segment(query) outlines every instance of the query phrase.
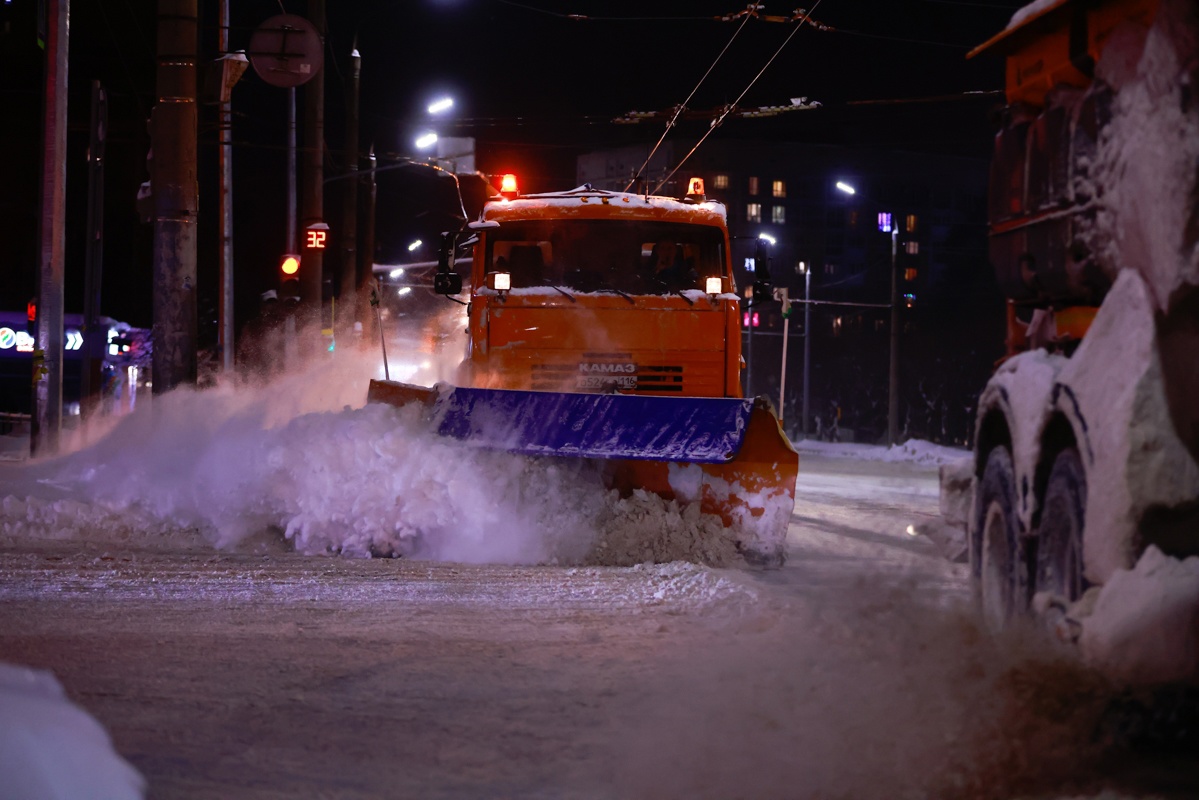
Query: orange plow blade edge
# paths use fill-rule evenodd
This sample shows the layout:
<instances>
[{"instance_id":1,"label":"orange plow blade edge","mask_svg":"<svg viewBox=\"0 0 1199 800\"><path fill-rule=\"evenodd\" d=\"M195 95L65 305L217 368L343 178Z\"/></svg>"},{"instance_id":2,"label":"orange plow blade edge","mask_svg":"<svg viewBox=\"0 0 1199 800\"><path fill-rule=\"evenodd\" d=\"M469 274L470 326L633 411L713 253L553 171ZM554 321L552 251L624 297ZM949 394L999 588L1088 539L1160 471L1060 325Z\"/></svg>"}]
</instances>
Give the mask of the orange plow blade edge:
<instances>
[{"instance_id":1,"label":"orange plow blade edge","mask_svg":"<svg viewBox=\"0 0 1199 800\"><path fill-rule=\"evenodd\" d=\"M785 558L786 533L793 508L799 458L766 400L760 399L662 397L639 395L560 393L454 387L442 384L429 388L389 381L371 380L367 401L394 405L423 404L427 421L437 433L477 445L527 455L600 460L607 484L626 495L639 488L682 503L700 502L701 511L719 516L733 534L746 561L757 565L780 566Z\"/></svg>"}]
</instances>

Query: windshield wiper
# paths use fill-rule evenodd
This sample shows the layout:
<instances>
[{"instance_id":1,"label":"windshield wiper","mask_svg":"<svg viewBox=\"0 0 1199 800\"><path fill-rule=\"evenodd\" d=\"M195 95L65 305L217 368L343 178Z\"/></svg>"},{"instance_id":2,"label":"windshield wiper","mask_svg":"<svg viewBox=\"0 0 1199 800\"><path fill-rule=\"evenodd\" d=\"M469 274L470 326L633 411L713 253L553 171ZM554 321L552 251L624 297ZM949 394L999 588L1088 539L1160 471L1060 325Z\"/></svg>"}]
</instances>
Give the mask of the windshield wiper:
<instances>
[{"instance_id":1,"label":"windshield wiper","mask_svg":"<svg viewBox=\"0 0 1199 800\"><path fill-rule=\"evenodd\" d=\"M650 280L654 283L664 288L669 293L677 295L690 305L693 306L695 301L683 294L680 290L671 287L663 281L655 277L651 277Z\"/></svg>"},{"instance_id":2,"label":"windshield wiper","mask_svg":"<svg viewBox=\"0 0 1199 800\"><path fill-rule=\"evenodd\" d=\"M576 298L561 287L557 285L552 283L548 283L549 286L557 291L561 294L566 297L573 303L577 302Z\"/></svg>"}]
</instances>

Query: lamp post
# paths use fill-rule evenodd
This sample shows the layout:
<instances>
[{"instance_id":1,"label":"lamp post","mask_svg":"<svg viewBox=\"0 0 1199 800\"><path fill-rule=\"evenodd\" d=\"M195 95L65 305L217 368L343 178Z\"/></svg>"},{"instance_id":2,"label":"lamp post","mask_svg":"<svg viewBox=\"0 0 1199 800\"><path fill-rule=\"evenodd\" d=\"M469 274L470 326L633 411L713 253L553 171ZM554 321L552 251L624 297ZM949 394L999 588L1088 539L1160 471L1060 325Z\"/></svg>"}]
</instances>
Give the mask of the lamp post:
<instances>
[{"instance_id":1,"label":"lamp post","mask_svg":"<svg viewBox=\"0 0 1199 800\"><path fill-rule=\"evenodd\" d=\"M897 227L893 217L888 214L887 225L889 229L891 240L890 267L890 335L887 444L892 447L898 442L898 334L899 320L898 283L896 271L897 241ZM851 196L856 194L855 187L839 180L835 185L838 190ZM888 228L881 228L885 233Z\"/></svg>"},{"instance_id":2,"label":"lamp post","mask_svg":"<svg viewBox=\"0 0 1199 800\"><path fill-rule=\"evenodd\" d=\"M804 322L803 385L801 431L802 436L806 438L808 431L810 388L810 343L811 339L810 316L810 281L811 273L804 261L800 261L798 266L800 273L804 275L805 292L804 297Z\"/></svg>"},{"instance_id":3,"label":"lamp post","mask_svg":"<svg viewBox=\"0 0 1199 800\"><path fill-rule=\"evenodd\" d=\"M888 415L888 447L897 444L898 434L898 353L899 319L898 286L896 267L897 239L897 227L892 220L891 229L891 251L890 274L891 281L890 312L891 317L890 332Z\"/></svg>"}]
</instances>

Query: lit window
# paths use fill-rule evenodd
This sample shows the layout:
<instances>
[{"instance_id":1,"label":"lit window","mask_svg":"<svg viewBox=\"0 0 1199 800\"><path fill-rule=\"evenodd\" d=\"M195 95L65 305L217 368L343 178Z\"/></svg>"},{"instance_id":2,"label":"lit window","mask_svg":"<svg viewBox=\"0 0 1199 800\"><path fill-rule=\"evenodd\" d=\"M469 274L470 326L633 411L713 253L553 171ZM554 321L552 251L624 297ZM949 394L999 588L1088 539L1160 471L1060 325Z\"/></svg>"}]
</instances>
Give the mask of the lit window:
<instances>
[{"instance_id":1,"label":"lit window","mask_svg":"<svg viewBox=\"0 0 1199 800\"><path fill-rule=\"evenodd\" d=\"M772 195L777 198L782 198L786 197L786 193L785 182L781 180L776 180L772 182Z\"/></svg>"},{"instance_id":2,"label":"lit window","mask_svg":"<svg viewBox=\"0 0 1199 800\"><path fill-rule=\"evenodd\" d=\"M905 244L906 252L910 255L914 255L918 254L919 250L919 245L918 241L914 240L908 240Z\"/></svg>"},{"instance_id":3,"label":"lit window","mask_svg":"<svg viewBox=\"0 0 1199 800\"><path fill-rule=\"evenodd\" d=\"M836 264L830 263L826 263L824 266L824 273L828 276L832 276L836 275L838 268Z\"/></svg>"},{"instance_id":4,"label":"lit window","mask_svg":"<svg viewBox=\"0 0 1199 800\"><path fill-rule=\"evenodd\" d=\"M840 335L842 327L842 317L834 317L832 323L833 335L836 336Z\"/></svg>"},{"instance_id":5,"label":"lit window","mask_svg":"<svg viewBox=\"0 0 1199 800\"><path fill-rule=\"evenodd\" d=\"M749 203L747 206L747 221L755 223L761 222L761 203Z\"/></svg>"},{"instance_id":6,"label":"lit window","mask_svg":"<svg viewBox=\"0 0 1199 800\"><path fill-rule=\"evenodd\" d=\"M906 268L904 272L904 276L905 280L910 282L916 280L917 276L917 269L913 268Z\"/></svg>"},{"instance_id":7,"label":"lit window","mask_svg":"<svg viewBox=\"0 0 1199 800\"><path fill-rule=\"evenodd\" d=\"M771 219L773 224L785 224L785 207L780 205L772 206Z\"/></svg>"},{"instance_id":8,"label":"lit window","mask_svg":"<svg viewBox=\"0 0 1199 800\"><path fill-rule=\"evenodd\" d=\"M714 177L713 184L716 189L724 189L728 188L729 179L727 174L719 174Z\"/></svg>"},{"instance_id":9,"label":"lit window","mask_svg":"<svg viewBox=\"0 0 1199 800\"><path fill-rule=\"evenodd\" d=\"M917 228L917 215L913 214L906 215L906 232L915 232Z\"/></svg>"},{"instance_id":10,"label":"lit window","mask_svg":"<svg viewBox=\"0 0 1199 800\"><path fill-rule=\"evenodd\" d=\"M756 196L759 192L759 179L755 175L748 178L748 191L751 196Z\"/></svg>"},{"instance_id":11,"label":"lit window","mask_svg":"<svg viewBox=\"0 0 1199 800\"><path fill-rule=\"evenodd\" d=\"M849 227L853 228L857 226L858 222L858 212L854 209L850 209L847 214L847 223Z\"/></svg>"}]
</instances>

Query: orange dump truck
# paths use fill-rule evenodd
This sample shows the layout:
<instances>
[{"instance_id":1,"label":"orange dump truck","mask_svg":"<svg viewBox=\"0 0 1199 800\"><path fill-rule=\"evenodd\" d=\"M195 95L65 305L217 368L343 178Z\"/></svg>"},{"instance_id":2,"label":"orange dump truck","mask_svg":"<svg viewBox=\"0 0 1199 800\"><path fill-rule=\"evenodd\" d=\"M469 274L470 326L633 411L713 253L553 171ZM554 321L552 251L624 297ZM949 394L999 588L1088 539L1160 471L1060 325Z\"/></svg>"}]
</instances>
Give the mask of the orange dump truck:
<instances>
[{"instance_id":1,"label":"orange dump truck","mask_svg":"<svg viewBox=\"0 0 1199 800\"><path fill-rule=\"evenodd\" d=\"M1023 8L1004 30L974 52L1004 57L1008 107L995 143L990 189L990 255L998 280L1009 299L1009 354L983 391L979 403L973 475L975 485L969 535L970 556L986 611L999 622L1039 609L1067 607L1085 613L1087 602L1120 570L1132 569L1151 546L1179 560L1199 553L1199 215L1195 209L1199 190L1199 7L1191 0L1046 0Z\"/></svg>"},{"instance_id":2,"label":"orange dump truck","mask_svg":"<svg viewBox=\"0 0 1199 800\"><path fill-rule=\"evenodd\" d=\"M566 192L521 196L506 185L464 233L473 240L466 354L455 386L419 387L372 380L368 400L398 404L423 401L440 433L530 456L597 459L610 486L626 492L641 488L684 503L696 502L733 529L741 550L751 564L781 565L787 529L793 506L798 459L768 402L741 397L740 307L735 292L724 206L695 193L684 200L581 188ZM434 284L442 295L460 294L462 282L445 257Z\"/></svg>"}]
</instances>

